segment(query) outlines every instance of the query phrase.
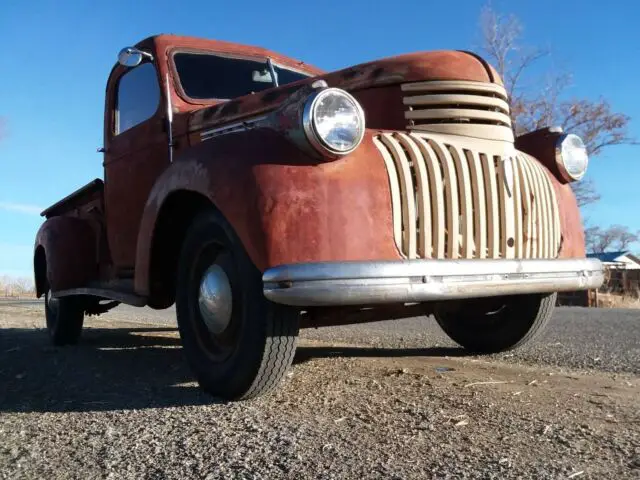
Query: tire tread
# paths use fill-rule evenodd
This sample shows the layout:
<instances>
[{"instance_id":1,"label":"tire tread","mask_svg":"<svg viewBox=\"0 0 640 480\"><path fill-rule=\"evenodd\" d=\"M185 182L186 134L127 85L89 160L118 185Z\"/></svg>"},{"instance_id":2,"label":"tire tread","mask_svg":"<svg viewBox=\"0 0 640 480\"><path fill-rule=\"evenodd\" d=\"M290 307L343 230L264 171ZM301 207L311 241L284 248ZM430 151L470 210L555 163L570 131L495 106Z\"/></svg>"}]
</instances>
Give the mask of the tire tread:
<instances>
[{"instance_id":1,"label":"tire tread","mask_svg":"<svg viewBox=\"0 0 640 480\"><path fill-rule=\"evenodd\" d=\"M545 329L551 318L555 307L557 295L555 292L554 294L546 296L542 298L538 310L531 327L522 339L512 346L511 348L517 348L530 342L537 338Z\"/></svg>"},{"instance_id":2,"label":"tire tread","mask_svg":"<svg viewBox=\"0 0 640 480\"><path fill-rule=\"evenodd\" d=\"M527 301L513 297L507 305L504 321L496 327L482 324L483 313L472 313L468 310L459 313L443 311L434 313L436 320L445 333L454 341L469 351L485 354L496 353L511 350L522 346L532 341L540 335L552 317L556 301L557 293L543 295L525 296Z\"/></svg>"},{"instance_id":3,"label":"tire tread","mask_svg":"<svg viewBox=\"0 0 640 480\"><path fill-rule=\"evenodd\" d=\"M278 306L272 305L272 311L268 318L267 337L260 367L254 381L242 398L247 399L272 391L285 375L293 360L297 346L298 324L292 316L285 313Z\"/></svg>"}]
</instances>

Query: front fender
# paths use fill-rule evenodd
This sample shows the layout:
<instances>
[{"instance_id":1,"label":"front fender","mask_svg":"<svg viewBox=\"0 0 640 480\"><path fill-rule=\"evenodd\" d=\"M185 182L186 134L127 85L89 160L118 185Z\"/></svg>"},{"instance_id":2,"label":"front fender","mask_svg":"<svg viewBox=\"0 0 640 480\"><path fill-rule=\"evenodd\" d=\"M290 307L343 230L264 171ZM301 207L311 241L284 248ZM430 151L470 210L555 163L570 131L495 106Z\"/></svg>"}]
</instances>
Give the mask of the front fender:
<instances>
[{"instance_id":1,"label":"front fender","mask_svg":"<svg viewBox=\"0 0 640 480\"><path fill-rule=\"evenodd\" d=\"M171 193L181 190L196 192L208 198L231 224L257 268L263 271L272 266L303 262L401 259L393 238L392 219L388 178L384 164L371 140L371 133L367 132L361 146L353 153L336 161L324 162L311 158L276 132L266 129L256 129L223 136L200 143L178 156L172 165L159 177L150 194L143 215L137 244L135 285L137 293L144 295L149 291L149 266L154 227L163 203Z\"/></svg>"},{"instance_id":2,"label":"front fender","mask_svg":"<svg viewBox=\"0 0 640 480\"><path fill-rule=\"evenodd\" d=\"M563 183L554 175L550 172L548 172L556 194L560 216L562 242L559 254L559 258L584 258L586 253L584 229L578 204L574 193L571 187L571 184Z\"/></svg>"},{"instance_id":3,"label":"front fender","mask_svg":"<svg viewBox=\"0 0 640 480\"><path fill-rule=\"evenodd\" d=\"M531 155L541 163L553 185L556 195L560 217L562 242L558 258L583 258L586 254L584 230L578 203L570 183L563 179L556 163L556 145L558 137L562 136L562 131L558 131L547 128L543 128L517 137L515 143L516 148Z\"/></svg>"},{"instance_id":4,"label":"front fender","mask_svg":"<svg viewBox=\"0 0 640 480\"><path fill-rule=\"evenodd\" d=\"M34 260L40 250L44 251L46 263L46 279L41 278L42 272L35 271L36 281L40 286L37 293L44 293L41 289L43 279L47 281L53 292L86 286L92 280L97 279L98 267L98 262L95 233L90 224L86 221L75 217L61 216L56 216L45 221L37 232L34 249Z\"/></svg>"}]
</instances>

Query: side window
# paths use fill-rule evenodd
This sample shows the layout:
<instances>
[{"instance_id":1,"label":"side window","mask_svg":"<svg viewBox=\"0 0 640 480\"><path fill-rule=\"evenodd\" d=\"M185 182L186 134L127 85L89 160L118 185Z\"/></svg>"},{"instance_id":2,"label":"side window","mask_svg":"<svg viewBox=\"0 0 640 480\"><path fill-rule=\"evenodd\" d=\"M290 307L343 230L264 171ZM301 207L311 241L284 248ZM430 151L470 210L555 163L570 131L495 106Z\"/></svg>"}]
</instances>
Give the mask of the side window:
<instances>
[{"instance_id":1,"label":"side window","mask_svg":"<svg viewBox=\"0 0 640 480\"><path fill-rule=\"evenodd\" d=\"M156 112L160 99L160 92L155 68L152 63L144 63L126 73L120 78L117 91L115 113L115 134L117 135L135 126L151 117Z\"/></svg>"}]
</instances>

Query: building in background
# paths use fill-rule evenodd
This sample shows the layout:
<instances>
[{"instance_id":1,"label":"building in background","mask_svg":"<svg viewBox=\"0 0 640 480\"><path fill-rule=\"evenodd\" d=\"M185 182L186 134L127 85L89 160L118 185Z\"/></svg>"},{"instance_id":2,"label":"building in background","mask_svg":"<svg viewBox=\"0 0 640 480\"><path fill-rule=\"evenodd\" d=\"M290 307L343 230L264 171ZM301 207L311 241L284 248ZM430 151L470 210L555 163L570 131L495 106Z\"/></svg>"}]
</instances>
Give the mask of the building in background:
<instances>
[{"instance_id":1,"label":"building in background","mask_svg":"<svg viewBox=\"0 0 640 480\"><path fill-rule=\"evenodd\" d=\"M640 270L640 258L628 251L618 251L612 252L593 253L587 254L587 258L596 258L601 261L606 269L617 269Z\"/></svg>"}]
</instances>

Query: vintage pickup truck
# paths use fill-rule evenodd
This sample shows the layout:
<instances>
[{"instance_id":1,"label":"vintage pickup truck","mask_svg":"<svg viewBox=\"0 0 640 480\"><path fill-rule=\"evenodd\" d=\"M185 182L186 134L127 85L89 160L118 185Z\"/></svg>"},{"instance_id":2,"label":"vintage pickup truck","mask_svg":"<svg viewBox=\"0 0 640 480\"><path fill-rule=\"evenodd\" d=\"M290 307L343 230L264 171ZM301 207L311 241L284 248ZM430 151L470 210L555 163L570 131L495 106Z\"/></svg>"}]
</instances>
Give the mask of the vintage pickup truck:
<instances>
[{"instance_id":1,"label":"vintage pickup truck","mask_svg":"<svg viewBox=\"0 0 640 480\"><path fill-rule=\"evenodd\" d=\"M97 179L48 208L35 242L34 269L38 296L44 296L47 327L54 344L73 344L80 338L84 315L100 314L121 303L162 310L176 304L177 320L186 357L202 389L225 399L251 398L275 387L292 362L299 328L432 314L451 339L473 352L494 352L514 348L533 338L550 318L558 291L596 289L604 279L600 262L585 258L583 227L570 183L583 177L589 159L580 137L552 127L515 137L505 88L496 70L477 54L463 51L433 51L400 55L328 73L303 62L260 48L174 35L157 35L122 50L107 82L104 121L104 181Z\"/></svg>"}]
</instances>

